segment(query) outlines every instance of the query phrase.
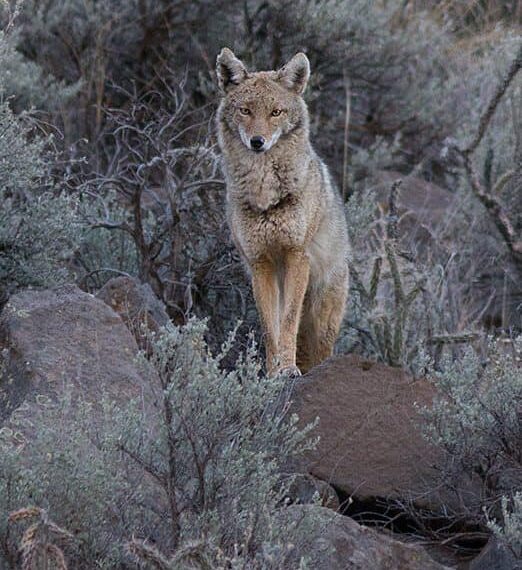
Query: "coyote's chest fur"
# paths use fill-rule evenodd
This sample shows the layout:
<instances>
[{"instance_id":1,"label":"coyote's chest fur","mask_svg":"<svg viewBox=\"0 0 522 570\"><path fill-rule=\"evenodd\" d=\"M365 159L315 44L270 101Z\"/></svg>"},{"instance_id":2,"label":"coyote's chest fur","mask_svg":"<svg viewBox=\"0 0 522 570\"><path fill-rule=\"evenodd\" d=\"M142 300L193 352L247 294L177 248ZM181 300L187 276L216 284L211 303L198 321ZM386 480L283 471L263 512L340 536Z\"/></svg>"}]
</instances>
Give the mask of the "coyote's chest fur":
<instances>
[{"instance_id":1,"label":"coyote's chest fur","mask_svg":"<svg viewBox=\"0 0 522 570\"><path fill-rule=\"evenodd\" d=\"M282 249L303 247L312 229L310 226L313 221L313 208L306 201L306 193L307 177L313 178L309 161L301 160L298 165L285 164L272 157L255 157L257 164L242 163L238 164L229 163L228 208L231 225L234 229L234 238L247 258L255 258L264 255L274 256Z\"/></svg>"}]
</instances>

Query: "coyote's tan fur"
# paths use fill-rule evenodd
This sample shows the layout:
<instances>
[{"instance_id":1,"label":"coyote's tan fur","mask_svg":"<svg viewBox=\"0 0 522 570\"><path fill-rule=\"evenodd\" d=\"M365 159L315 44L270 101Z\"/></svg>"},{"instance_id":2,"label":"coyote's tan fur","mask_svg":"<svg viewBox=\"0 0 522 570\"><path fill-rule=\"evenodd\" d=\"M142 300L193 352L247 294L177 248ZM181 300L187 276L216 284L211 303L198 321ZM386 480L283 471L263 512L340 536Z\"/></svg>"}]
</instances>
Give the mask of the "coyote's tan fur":
<instances>
[{"instance_id":1,"label":"coyote's tan fur","mask_svg":"<svg viewBox=\"0 0 522 570\"><path fill-rule=\"evenodd\" d=\"M217 75L223 94L217 116L219 142L224 156L227 191L228 220L234 241L251 274L254 296L264 330L268 371L295 374L307 370L331 355L344 313L348 287L348 238L342 202L332 183L327 167L315 153L309 141L309 116L302 95L309 77L309 62L304 54L299 53L280 70L249 73L241 61L227 48L223 48L217 59Z\"/></svg>"}]
</instances>

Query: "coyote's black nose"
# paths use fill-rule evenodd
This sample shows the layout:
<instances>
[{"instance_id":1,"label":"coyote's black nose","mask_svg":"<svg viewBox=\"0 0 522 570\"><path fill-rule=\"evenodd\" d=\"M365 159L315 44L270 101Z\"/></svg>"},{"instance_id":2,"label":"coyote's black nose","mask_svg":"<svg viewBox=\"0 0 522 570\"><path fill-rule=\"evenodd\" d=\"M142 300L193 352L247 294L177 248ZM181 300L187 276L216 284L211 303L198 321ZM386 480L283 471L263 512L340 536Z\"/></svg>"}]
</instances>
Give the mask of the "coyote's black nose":
<instances>
[{"instance_id":1,"label":"coyote's black nose","mask_svg":"<svg viewBox=\"0 0 522 570\"><path fill-rule=\"evenodd\" d=\"M265 139L261 136L255 136L250 139L250 144L252 149L256 151L257 151L261 150L265 143Z\"/></svg>"}]
</instances>

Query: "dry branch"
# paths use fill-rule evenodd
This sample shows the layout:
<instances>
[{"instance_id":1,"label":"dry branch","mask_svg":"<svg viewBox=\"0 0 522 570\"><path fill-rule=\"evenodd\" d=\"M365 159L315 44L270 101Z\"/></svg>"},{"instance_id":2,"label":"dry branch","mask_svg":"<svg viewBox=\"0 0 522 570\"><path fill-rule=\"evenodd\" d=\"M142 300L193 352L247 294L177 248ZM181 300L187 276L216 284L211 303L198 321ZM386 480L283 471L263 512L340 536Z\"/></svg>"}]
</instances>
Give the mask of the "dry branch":
<instances>
[{"instance_id":1,"label":"dry branch","mask_svg":"<svg viewBox=\"0 0 522 570\"><path fill-rule=\"evenodd\" d=\"M497 107L512 81L522 67L522 45L521 43L517 54L504 78L497 87L497 88L486 110L480 119L477 133L468 146L462 149L459 149L462 154L469 155L473 153L480 143L495 112Z\"/></svg>"},{"instance_id":2,"label":"dry branch","mask_svg":"<svg viewBox=\"0 0 522 570\"><path fill-rule=\"evenodd\" d=\"M388 217L386 227L388 239L394 240L398 240L398 218L399 220L397 202L399 193L399 189L402 183L402 179L398 179L393 182L390 190L388 204Z\"/></svg>"},{"instance_id":3,"label":"dry branch","mask_svg":"<svg viewBox=\"0 0 522 570\"><path fill-rule=\"evenodd\" d=\"M132 541L127 544L127 549L135 558L144 563L148 564L148 566L157 570L171 570L172 568L169 562L157 549L143 541L133 538Z\"/></svg>"},{"instance_id":4,"label":"dry branch","mask_svg":"<svg viewBox=\"0 0 522 570\"><path fill-rule=\"evenodd\" d=\"M518 239L515 230L503 208L501 203L494 195L487 192L483 187L480 182L469 155L463 154L463 164L473 192L489 213L494 223L505 242L512 256L517 263L522 263L522 241Z\"/></svg>"},{"instance_id":5,"label":"dry branch","mask_svg":"<svg viewBox=\"0 0 522 570\"><path fill-rule=\"evenodd\" d=\"M465 148L455 146L456 150L462 159L464 169L468 178L472 191L488 212L501 235L517 267L522 265L522 242L516 234L515 230L503 208L502 204L493 193L489 193L482 185L472 162L472 155L482 140L490 122L502 98L515 77L522 67L522 43L516 56L503 80L499 84L495 92L480 120L476 135ZM521 168L522 164L516 167ZM503 183L507 181L501 179Z\"/></svg>"}]
</instances>

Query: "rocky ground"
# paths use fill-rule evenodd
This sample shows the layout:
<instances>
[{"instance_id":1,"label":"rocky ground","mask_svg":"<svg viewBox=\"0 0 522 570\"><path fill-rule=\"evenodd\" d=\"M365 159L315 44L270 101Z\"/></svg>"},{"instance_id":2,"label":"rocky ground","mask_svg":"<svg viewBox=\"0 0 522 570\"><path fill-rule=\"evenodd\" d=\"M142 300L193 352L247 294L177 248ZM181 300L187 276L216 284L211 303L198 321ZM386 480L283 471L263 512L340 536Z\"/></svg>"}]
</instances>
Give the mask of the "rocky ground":
<instances>
[{"instance_id":1,"label":"rocky ground","mask_svg":"<svg viewBox=\"0 0 522 570\"><path fill-rule=\"evenodd\" d=\"M474 489L460 489L453 494L439 488L437 467L441 459L439 452L428 445L421 434L419 406L430 403L435 387L426 379L415 380L400 370L352 356L332 358L290 386L294 409L304 424L319 418L316 434L321 437L318 446L301 465L294 466L301 474L291 489L292 506L281 510L281 516L290 522L304 520L313 531L302 544L301 552L310 556L316 570L434 570L446 568L469 568L473 570L514 569L514 563L491 542L476 559L459 560L422 538L414 516L416 511L436 513L441 518L453 508L473 497ZM33 413L41 396L52 398L63 389L65 380L85 399L95 404L103 392L117 403L139 395L147 405L154 406L155 396L147 379L152 372L134 358L140 347L147 349L140 323L156 329L167 321L166 312L148 288L129 279L120 278L108 283L96 297L71 286L48 290L29 290L13 295L0 317L0 338L3 360L3 375L0 385L0 427L8 427L16 415L29 414L38 419L32 429L38 429L38 421L45 421L45 415ZM316 490L321 495L323 507L310 503ZM400 509L406 506L409 514Z\"/></svg>"}]
</instances>

